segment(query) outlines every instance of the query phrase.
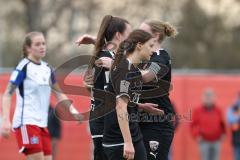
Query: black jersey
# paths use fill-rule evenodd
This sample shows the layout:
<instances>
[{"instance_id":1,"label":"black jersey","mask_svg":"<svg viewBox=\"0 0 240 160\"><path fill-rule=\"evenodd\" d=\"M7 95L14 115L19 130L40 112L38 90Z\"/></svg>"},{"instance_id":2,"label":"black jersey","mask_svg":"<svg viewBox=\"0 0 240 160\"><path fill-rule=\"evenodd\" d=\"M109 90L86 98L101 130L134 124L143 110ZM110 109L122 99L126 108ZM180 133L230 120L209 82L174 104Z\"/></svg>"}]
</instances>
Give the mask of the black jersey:
<instances>
[{"instance_id":1,"label":"black jersey","mask_svg":"<svg viewBox=\"0 0 240 160\"><path fill-rule=\"evenodd\" d=\"M108 69L101 67L94 66L94 83L93 88L98 89L105 90L107 87L109 83L109 75L110 71ZM109 51L101 51L98 56L97 59L104 57L106 57L113 58L113 54ZM98 105L99 101L94 99L94 97L92 97L91 102L92 106L91 107L91 111L94 111ZM93 93L92 95L94 95Z\"/></svg>"},{"instance_id":2,"label":"black jersey","mask_svg":"<svg viewBox=\"0 0 240 160\"><path fill-rule=\"evenodd\" d=\"M92 138L95 138L102 137L104 125L103 126L104 121L103 117L99 117L99 115L100 114L96 113L100 111L96 108L99 107L99 103L102 103L98 100L94 99L94 97L91 97L91 103L90 122L90 129L92 136ZM101 67L94 66L94 85L93 87L94 89L98 89L105 90L109 82L109 73L110 71L108 69ZM98 56L97 59L98 59L102 57L106 57L113 58L113 53L112 53L109 51L101 51ZM94 95L93 91L92 89L92 95Z\"/></svg>"},{"instance_id":3,"label":"black jersey","mask_svg":"<svg viewBox=\"0 0 240 160\"><path fill-rule=\"evenodd\" d=\"M166 83L171 84L171 60L169 55L168 52L162 49L161 48L158 52L154 52L152 56L151 57L150 62L156 62L161 65L164 65L167 69L166 73L165 73L157 83ZM158 96L160 97L156 97L148 99L141 99L141 102L144 103L153 103L158 104L160 109L163 109L165 113L165 117L168 117L168 118L175 114L174 110L169 97L169 91L167 91L167 93L160 95ZM147 117L149 118L144 120L149 120L149 123L152 119L153 121L162 122L166 122L164 118L164 117L160 117L154 116L155 119ZM161 86L161 84L157 84L160 86ZM145 87L144 89L146 89ZM144 116L146 116L145 114Z\"/></svg>"},{"instance_id":4,"label":"black jersey","mask_svg":"<svg viewBox=\"0 0 240 160\"><path fill-rule=\"evenodd\" d=\"M136 142L142 139L142 136L139 128L138 121L138 112L137 108L136 103L138 103L140 95L134 90L141 90L142 83L141 78L141 74L138 68L136 68L125 58L124 58L120 61L119 65L115 67L111 73L109 86L108 86L107 90L112 93L116 96L116 98L123 96L127 96L129 99L129 103L127 108L128 112L129 126L133 142ZM114 146L123 145L124 141L122 135L118 122L117 113L115 107L114 107L113 111L105 116L104 117L104 131L103 144L105 147L109 147Z\"/></svg>"}]
</instances>

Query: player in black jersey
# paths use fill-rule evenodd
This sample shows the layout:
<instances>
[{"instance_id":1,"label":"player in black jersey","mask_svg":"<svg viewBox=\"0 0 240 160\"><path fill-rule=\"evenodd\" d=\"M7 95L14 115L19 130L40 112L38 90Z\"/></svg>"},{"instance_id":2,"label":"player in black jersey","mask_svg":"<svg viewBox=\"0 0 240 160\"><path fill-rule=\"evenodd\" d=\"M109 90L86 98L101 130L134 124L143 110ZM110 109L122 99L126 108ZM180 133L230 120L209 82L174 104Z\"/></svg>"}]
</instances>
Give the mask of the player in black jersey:
<instances>
[{"instance_id":1,"label":"player in black jersey","mask_svg":"<svg viewBox=\"0 0 240 160\"><path fill-rule=\"evenodd\" d=\"M94 65L94 61L99 58L104 57L114 58L114 50L109 51L109 47L113 47L107 45L107 42L113 42L117 45L122 41L127 38L127 37L131 31L131 27L128 22L127 20L118 17L114 17L110 15L106 15L103 19L101 24L100 27L97 38L93 58L90 63L89 69L94 69L94 79L93 88L98 89L104 90L108 84L109 82L109 70L103 67L98 67ZM100 102L92 97L91 100L91 108L89 126L90 124L90 129L94 145L94 160L105 160L106 156L104 154L102 146L102 141L104 126L104 121L103 117L99 117L97 107ZM93 91L92 89L92 95L94 95Z\"/></svg>"},{"instance_id":2,"label":"player in black jersey","mask_svg":"<svg viewBox=\"0 0 240 160\"><path fill-rule=\"evenodd\" d=\"M141 132L138 123L138 112L137 105L140 95L133 90L141 90L142 82L141 72L137 67L139 63L143 60L149 60L152 53L151 49L153 46L153 41L152 36L148 33L142 30L136 30L131 33L127 39L120 44L117 54L112 67L110 80L109 87L106 89L116 96L116 109L111 112L104 117L104 133L103 142L104 150L107 156L108 160L134 159L139 160L146 160L147 158L146 152L142 138ZM129 102L133 102L131 106Z\"/></svg>"},{"instance_id":3,"label":"player in black jersey","mask_svg":"<svg viewBox=\"0 0 240 160\"><path fill-rule=\"evenodd\" d=\"M161 117L157 116L151 117L151 115L148 115L148 122L144 122L140 123L140 127L144 138L144 141L148 156L148 160L168 160L168 154L174 134L174 129L173 122L175 113L169 97L169 93L167 90L166 93L150 99L145 99L140 102L149 102L158 104L159 107L164 110L165 115ZM165 37L173 37L177 35L177 30L172 26L168 23L159 21L147 21L141 24L140 28L152 34L155 38L155 42L154 49L155 51L151 57L150 62L154 62L161 65L165 65L168 69L166 73L159 79L158 83L168 82L170 85L171 81L171 59L169 53L160 46Z\"/></svg>"},{"instance_id":4,"label":"player in black jersey","mask_svg":"<svg viewBox=\"0 0 240 160\"><path fill-rule=\"evenodd\" d=\"M143 119L148 120L148 123L141 123L141 129L143 130L143 134L145 146L147 150L148 155L148 159L153 159L166 160L173 137L174 133L172 119L168 119L174 116L175 113L168 95L169 95L168 90L164 93L160 93L158 97L148 99L141 102L149 102L158 104L159 107L164 110L166 116L162 117L151 117L151 115L147 115L148 117ZM174 37L177 33L176 29L167 23L159 21L150 21L142 24L140 28L152 34L155 38L154 52L151 58L150 62L154 62L159 65L163 68L162 65L167 68L167 72L163 76L159 77L158 83L166 83L171 84L171 60L169 55L166 50L165 50L159 46L166 37ZM94 37L89 35L85 35L80 37L77 43L80 44L85 44L89 42L91 43L95 43ZM104 63L109 64L109 59L105 57L101 58L102 62L103 61L103 65L105 65ZM143 88L147 90L149 88L145 87ZM151 119L156 120L154 123ZM152 79L152 77L149 78ZM91 82L91 80L88 81ZM146 116L146 114L143 115Z\"/></svg>"}]
</instances>

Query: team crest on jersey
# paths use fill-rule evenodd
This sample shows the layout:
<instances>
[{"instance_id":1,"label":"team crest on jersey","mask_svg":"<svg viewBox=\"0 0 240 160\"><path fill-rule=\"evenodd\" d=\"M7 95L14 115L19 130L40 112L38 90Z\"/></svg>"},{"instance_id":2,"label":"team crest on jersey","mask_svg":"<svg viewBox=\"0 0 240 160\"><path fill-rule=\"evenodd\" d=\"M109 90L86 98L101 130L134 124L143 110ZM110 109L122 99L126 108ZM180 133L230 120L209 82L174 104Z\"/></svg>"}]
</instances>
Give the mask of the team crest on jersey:
<instances>
[{"instance_id":1,"label":"team crest on jersey","mask_svg":"<svg viewBox=\"0 0 240 160\"><path fill-rule=\"evenodd\" d=\"M36 136L34 136L30 138L30 143L33 144L39 144L39 138Z\"/></svg>"},{"instance_id":2,"label":"team crest on jersey","mask_svg":"<svg viewBox=\"0 0 240 160\"><path fill-rule=\"evenodd\" d=\"M153 151L153 152L157 150L159 145L159 142L155 141L149 141L149 143L151 151Z\"/></svg>"}]
</instances>

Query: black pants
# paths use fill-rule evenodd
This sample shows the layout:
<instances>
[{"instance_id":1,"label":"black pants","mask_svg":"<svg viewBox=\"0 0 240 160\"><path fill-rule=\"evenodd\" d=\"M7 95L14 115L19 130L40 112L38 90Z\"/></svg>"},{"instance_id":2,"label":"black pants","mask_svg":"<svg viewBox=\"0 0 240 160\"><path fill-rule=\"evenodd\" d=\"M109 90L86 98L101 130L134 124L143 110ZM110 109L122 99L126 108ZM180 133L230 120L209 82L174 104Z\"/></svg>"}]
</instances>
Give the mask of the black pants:
<instances>
[{"instance_id":1,"label":"black pants","mask_svg":"<svg viewBox=\"0 0 240 160\"><path fill-rule=\"evenodd\" d=\"M150 160L168 160L168 155L169 151L174 135L174 130L172 127L164 126L160 126L157 130L156 127L157 126L151 127L151 125L144 126L146 125L141 125L141 130L143 137L144 142L147 154L147 159Z\"/></svg>"},{"instance_id":2,"label":"black pants","mask_svg":"<svg viewBox=\"0 0 240 160\"><path fill-rule=\"evenodd\" d=\"M107 159L105 160L125 160L125 158L123 158L123 146L116 146L112 147L104 147L104 151L107 156ZM145 149L143 141L142 140L133 144L134 146L135 151L134 160L147 160L146 149Z\"/></svg>"},{"instance_id":3,"label":"black pants","mask_svg":"<svg viewBox=\"0 0 240 160\"><path fill-rule=\"evenodd\" d=\"M94 147L94 160L107 160L107 158L104 152L102 144L102 137L98 137L100 138L95 138L93 139Z\"/></svg>"}]
</instances>

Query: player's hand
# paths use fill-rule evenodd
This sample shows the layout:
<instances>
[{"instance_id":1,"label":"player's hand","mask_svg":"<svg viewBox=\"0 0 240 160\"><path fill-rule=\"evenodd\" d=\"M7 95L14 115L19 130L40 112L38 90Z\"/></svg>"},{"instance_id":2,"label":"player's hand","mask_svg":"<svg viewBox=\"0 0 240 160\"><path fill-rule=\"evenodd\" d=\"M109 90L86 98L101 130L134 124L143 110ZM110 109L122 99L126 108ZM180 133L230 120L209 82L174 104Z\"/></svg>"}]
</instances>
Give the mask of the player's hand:
<instances>
[{"instance_id":1,"label":"player's hand","mask_svg":"<svg viewBox=\"0 0 240 160\"><path fill-rule=\"evenodd\" d=\"M123 157L127 159L128 160L133 160L134 158L135 152L134 148L133 143L129 142L125 142L124 145L124 150Z\"/></svg>"},{"instance_id":2,"label":"player's hand","mask_svg":"<svg viewBox=\"0 0 240 160\"><path fill-rule=\"evenodd\" d=\"M85 34L81 36L76 40L75 44L79 46L82 44L95 44L96 40L96 37L95 37L91 35Z\"/></svg>"},{"instance_id":3,"label":"player's hand","mask_svg":"<svg viewBox=\"0 0 240 160\"><path fill-rule=\"evenodd\" d=\"M3 120L1 129L1 133L2 137L7 138L10 136L11 128L11 124L9 120Z\"/></svg>"},{"instance_id":4,"label":"player's hand","mask_svg":"<svg viewBox=\"0 0 240 160\"><path fill-rule=\"evenodd\" d=\"M85 87L88 87L89 88L93 86L94 80L94 76L92 72L92 70L89 70L85 73L84 78L84 82L83 82Z\"/></svg>"},{"instance_id":5,"label":"player's hand","mask_svg":"<svg viewBox=\"0 0 240 160\"><path fill-rule=\"evenodd\" d=\"M143 104L138 104L139 109L140 109L148 113L155 115L164 115L164 111L158 108L155 108L159 106L157 104L149 103L141 103Z\"/></svg>"},{"instance_id":6,"label":"player's hand","mask_svg":"<svg viewBox=\"0 0 240 160\"><path fill-rule=\"evenodd\" d=\"M99 58L99 59L95 61L95 65L99 67L103 67L108 69L112 69L111 68L113 61L114 60L108 57L103 57Z\"/></svg>"}]
</instances>

